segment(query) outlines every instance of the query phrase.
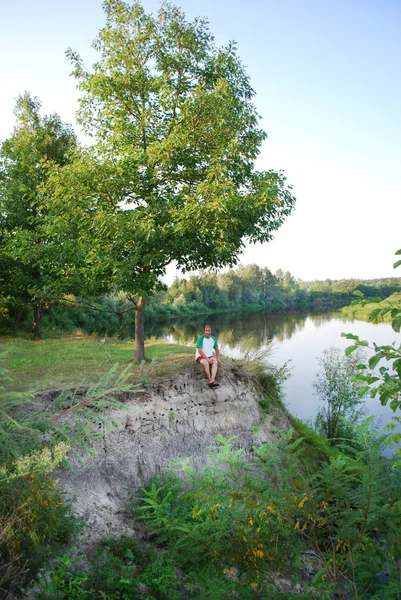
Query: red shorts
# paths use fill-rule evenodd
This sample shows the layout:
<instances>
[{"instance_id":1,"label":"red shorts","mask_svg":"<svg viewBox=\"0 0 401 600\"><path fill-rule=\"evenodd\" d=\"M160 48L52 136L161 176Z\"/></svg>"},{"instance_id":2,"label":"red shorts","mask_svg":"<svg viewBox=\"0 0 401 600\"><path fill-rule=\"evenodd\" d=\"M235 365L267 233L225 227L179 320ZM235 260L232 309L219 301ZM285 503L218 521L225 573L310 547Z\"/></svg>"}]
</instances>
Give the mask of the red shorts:
<instances>
[{"instance_id":1,"label":"red shorts","mask_svg":"<svg viewBox=\"0 0 401 600\"><path fill-rule=\"evenodd\" d=\"M198 357L196 360L196 362L200 364L202 359L204 358L202 357ZM209 356L208 358L213 358L213 356Z\"/></svg>"}]
</instances>

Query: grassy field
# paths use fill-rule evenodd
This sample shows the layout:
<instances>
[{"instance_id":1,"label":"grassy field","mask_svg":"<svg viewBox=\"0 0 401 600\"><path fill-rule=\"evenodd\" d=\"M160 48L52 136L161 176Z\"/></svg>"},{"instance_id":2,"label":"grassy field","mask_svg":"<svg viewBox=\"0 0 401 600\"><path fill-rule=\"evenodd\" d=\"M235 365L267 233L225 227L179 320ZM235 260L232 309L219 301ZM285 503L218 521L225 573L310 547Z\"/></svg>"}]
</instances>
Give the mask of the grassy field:
<instances>
[{"instance_id":1,"label":"grassy field","mask_svg":"<svg viewBox=\"0 0 401 600\"><path fill-rule=\"evenodd\" d=\"M20 339L0 338L1 358L1 366L6 369L11 380L3 384L6 390L33 392L48 389L58 389L71 384L75 385L83 382L94 383L117 362L122 368L132 363L132 379L169 375L193 362L194 348L178 345L168 344L160 340L151 339L146 341L145 346L146 362L139 364L134 362L134 342L107 340L106 344L87 336L80 336L38 341L29 341Z\"/></svg>"}]
</instances>

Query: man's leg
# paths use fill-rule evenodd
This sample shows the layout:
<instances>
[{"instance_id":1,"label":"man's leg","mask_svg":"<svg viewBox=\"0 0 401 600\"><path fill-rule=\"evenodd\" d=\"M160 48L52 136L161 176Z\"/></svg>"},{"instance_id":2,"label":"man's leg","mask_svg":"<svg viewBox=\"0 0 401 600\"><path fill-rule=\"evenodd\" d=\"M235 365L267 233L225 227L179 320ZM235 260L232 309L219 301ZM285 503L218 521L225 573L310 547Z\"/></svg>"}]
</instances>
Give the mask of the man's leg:
<instances>
[{"instance_id":1,"label":"man's leg","mask_svg":"<svg viewBox=\"0 0 401 600\"><path fill-rule=\"evenodd\" d=\"M200 362L204 367L206 375L208 379L209 384L210 383L213 381L210 375L210 368L209 362L205 359L204 358L200 360Z\"/></svg>"},{"instance_id":2,"label":"man's leg","mask_svg":"<svg viewBox=\"0 0 401 600\"><path fill-rule=\"evenodd\" d=\"M213 361L211 369L211 382L214 382L217 373L218 365L217 359L213 357Z\"/></svg>"}]
</instances>

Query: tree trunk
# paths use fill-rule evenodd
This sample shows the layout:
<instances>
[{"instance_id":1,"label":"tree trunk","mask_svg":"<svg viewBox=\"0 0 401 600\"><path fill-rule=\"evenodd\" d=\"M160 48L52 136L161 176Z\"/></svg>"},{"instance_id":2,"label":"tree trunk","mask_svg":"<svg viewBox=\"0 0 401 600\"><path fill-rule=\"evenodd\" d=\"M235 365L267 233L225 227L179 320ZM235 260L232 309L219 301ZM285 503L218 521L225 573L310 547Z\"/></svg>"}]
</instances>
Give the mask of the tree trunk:
<instances>
[{"instance_id":1,"label":"tree trunk","mask_svg":"<svg viewBox=\"0 0 401 600\"><path fill-rule=\"evenodd\" d=\"M40 339L41 335L41 323L44 309L44 305L40 303L41 304L34 304L33 307L33 330L34 338L36 339Z\"/></svg>"},{"instance_id":2,"label":"tree trunk","mask_svg":"<svg viewBox=\"0 0 401 600\"><path fill-rule=\"evenodd\" d=\"M142 361L145 355L144 346L144 321L145 303L145 299L141 296L136 303L135 312L135 345L136 361Z\"/></svg>"},{"instance_id":3,"label":"tree trunk","mask_svg":"<svg viewBox=\"0 0 401 600\"><path fill-rule=\"evenodd\" d=\"M118 312L117 315L118 315L119 325L119 339L123 339L123 314L122 312Z\"/></svg>"}]
</instances>

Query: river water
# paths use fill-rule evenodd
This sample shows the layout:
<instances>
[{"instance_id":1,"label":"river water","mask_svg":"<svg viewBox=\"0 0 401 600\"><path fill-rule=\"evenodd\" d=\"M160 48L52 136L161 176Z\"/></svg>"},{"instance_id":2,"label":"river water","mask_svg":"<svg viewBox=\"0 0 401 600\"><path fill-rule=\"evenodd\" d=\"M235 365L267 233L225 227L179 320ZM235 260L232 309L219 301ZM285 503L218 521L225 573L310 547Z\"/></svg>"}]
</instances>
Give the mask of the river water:
<instances>
[{"instance_id":1,"label":"river water","mask_svg":"<svg viewBox=\"0 0 401 600\"><path fill-rule=\"evenodd\" d=\"M209 319L202 318L173 322L152 329L152 334L172 342L195 346L196 337L202 333L205 322L211 324L213 332L219 343L222 357L241 358L247 354L251 356L258 353L266 353L264 360L279 366L287 362L291 375L285 385L285 403L291 413L304 421L314 420L320 403L312 386L319 368L318 361L324 349L334 346L343 350L352 343L341 336L342 332L355 334L371 343L388 344L399 338L399 334L395 333L389 324L374 324L348 318L337 312L319 313L292 311L284 313L258 313L235 315L214 315ZM366 400L368 413L374 415L377 424L383 426L391 421L394 414L389 407L383 407L377 398Z\"/></svg>"}]
</instances>

